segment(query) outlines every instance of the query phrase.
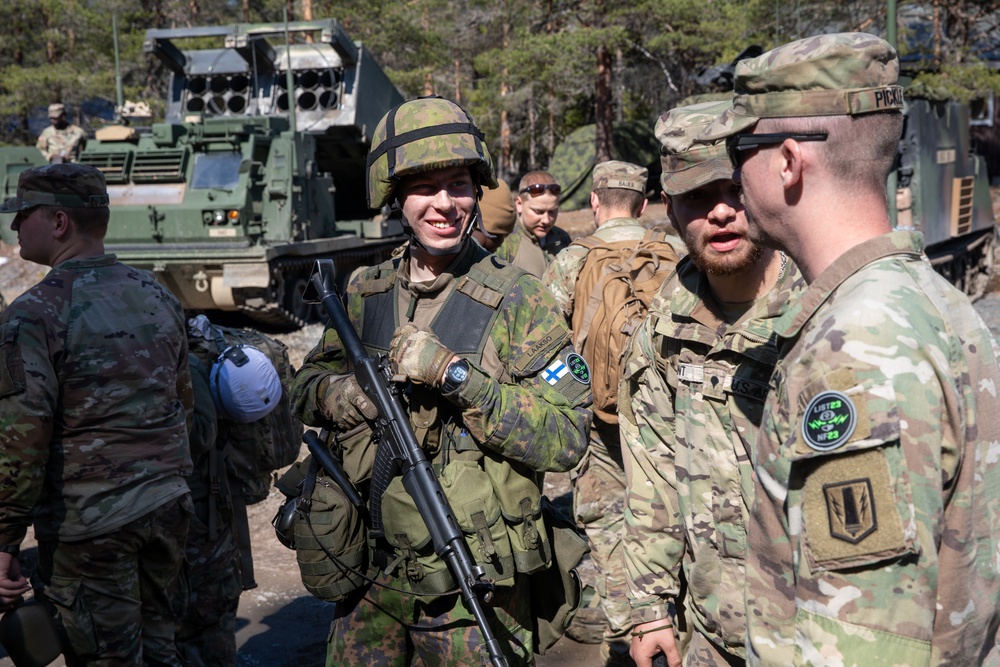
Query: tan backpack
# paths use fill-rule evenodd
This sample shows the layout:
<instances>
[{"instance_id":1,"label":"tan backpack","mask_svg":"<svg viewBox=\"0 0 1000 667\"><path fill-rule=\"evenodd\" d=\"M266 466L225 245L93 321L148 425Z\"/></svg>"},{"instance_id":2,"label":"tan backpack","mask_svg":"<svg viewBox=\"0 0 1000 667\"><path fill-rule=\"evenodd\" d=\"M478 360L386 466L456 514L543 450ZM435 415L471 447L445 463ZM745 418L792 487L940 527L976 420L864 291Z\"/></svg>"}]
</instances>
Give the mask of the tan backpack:
<instances>
[{"instance_id":1,"label":"tan backpack","mask_svg":"<svg viewBox=\"0 0 1000 667\"><path fill-rule=\"evenodd\" d=\"M617 399L621 365L627 352L631 336L644 319L651 301L664 281L677 265L678 257L662 230L649 230L640 241L621 241L609 243L592 236L572 242L589 250L574 289L574 305L571 325L574 345L590 366L594 414L607 424L618 424Z\"/></svg>"}]
</instances>

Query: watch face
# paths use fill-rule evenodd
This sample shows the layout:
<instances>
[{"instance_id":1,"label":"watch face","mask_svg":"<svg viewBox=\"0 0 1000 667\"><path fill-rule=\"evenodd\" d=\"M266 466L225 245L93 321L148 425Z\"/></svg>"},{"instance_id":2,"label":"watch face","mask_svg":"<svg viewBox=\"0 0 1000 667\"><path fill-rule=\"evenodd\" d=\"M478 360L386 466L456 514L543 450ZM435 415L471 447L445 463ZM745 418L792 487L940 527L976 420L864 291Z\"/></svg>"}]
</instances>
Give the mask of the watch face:
<instances>
[{"instance_id":1,"label":"watch face","mask_svg":"<svg viewBox=\"0 0 1000 667\"><path fill-rule=\"evenodd\" d=\"M453 383L458 384L464 381L468 375L469 371L469 368L466 362L460 361L451 365L448 369L449 380Z\"/></svg>"}]
</instances>

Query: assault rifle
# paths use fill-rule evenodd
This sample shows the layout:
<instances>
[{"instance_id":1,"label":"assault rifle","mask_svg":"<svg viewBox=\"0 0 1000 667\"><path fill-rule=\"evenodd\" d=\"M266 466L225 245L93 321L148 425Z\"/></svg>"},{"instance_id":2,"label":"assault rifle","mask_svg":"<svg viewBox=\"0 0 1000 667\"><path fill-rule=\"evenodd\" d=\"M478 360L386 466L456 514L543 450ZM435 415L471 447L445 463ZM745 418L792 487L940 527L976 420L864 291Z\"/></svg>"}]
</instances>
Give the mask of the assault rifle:
<instances>
[{"instance_id":1,"label":"assault rifle","mask_svg":"<svg viewBox=\"0 0 1000 667\"><path fill-rule=\"evenodd\" d=\"M435 553L446 562L467 607L475 618L494 667L506 667L507 663L489 626L480 596L487 602L492 598L492 583L485 579L485 572L473 559L453 511L425 454L414 435L397 386L391 379L392 374L388 359L382 354L375 358L368 354L350 320L336 288L334 263L332 259L316 260L309 282L302 296L304 302L322 304L354 368L355 377L362 390L377 408L378 416L372 426L378 448L372 483L372 520L376 521L376 508L382 491L396 471L401 471L403 486L412 499L431 536ZM393 464L387 468L379 462L387 456Z\"/></svg>"}]
</instances>

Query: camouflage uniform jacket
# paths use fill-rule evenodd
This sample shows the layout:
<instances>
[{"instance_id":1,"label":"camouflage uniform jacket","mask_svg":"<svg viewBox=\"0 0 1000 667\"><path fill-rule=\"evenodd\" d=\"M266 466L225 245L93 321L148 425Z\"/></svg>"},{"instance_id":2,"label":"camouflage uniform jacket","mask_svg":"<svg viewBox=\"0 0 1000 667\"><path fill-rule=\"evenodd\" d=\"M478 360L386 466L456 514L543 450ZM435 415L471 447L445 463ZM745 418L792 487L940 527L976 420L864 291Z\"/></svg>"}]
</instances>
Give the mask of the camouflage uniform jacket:
<instances>
[{"instance_id":1,"label":"camouflage uniform jacket","mask_svg":"<svg viewBox=\"0 0 1000 667\"><path fill-rule=\"evenodd\" d=\"M1000 665L996 635L1000 617L1000 578L998 552L1000 493L995 463L1000 455L1000 373L997 342L965 297L937 274L922 253L922 238L917 234L896 231L864 242L843 255L821 274L775 328L783 338L782 357L774 375L755 454L755 499L751 510L747 570L748 658L755 665Z\"/></svg>"},{"instance_id":2,"label":"camouflage uniform jacket","mask_svg":"<svg viewBox=\"0 0 1000 667\"><path fill-rule=\"evenodd\" d=\"M625 365L620 401L620 427L627 480L624 547L633 619L637 623L668 618L668 604L678 595L682 571L688 585L687 609L696 630L733 654L742 655L746 618L743 601L747 516L752 489L750 458L772 371L779 354L773 324L806 285L795 265L788 261L775 287L766 296L759 298L737 324L728 325L719 313L705 276L684 258L652 303L649 316L634 337Z\"/></svg>"},{"instance_id":3,"label":"camouflage uniform jacket","mask_svg":"<svg viewBox=\"0 0 1000 667\"><path fill-rule=\"evenodd\" d=\"M548 371L574 354L568 331L549 294L536 278L522 274L507 294L480 358L468 357L472 367L468 381L453 395L437 399L441 405L454 404L461 412L461 425L479 446L516 461L534 471L565 471L576 465L585 450L590 416L590 387L573 379L572 373L560 373L558 379ZM455 291L462 278L478 262L494 262L492 255L475 244L469 242L450 267L432 283L414 283L409 281L409 254L355 275L347 291L348 314L363 340L364 302L360 287L367 276L391 270L393 261L398 262L393 275L397 323L411 322L425 330ZM327 326L318 345L307 355L292 384L293 410L306 425L329 425L321 408L328 384L349 370L336 330ZM420 435L421 424L415 423L415 431ZM504 264L502 271L515 271ZM344 461L349 474L351 461Z\"/></svg>"},{"instance_id":4,"label":"camouflage uniform jacket","mask_svg":"<svg viewBox=\"0 0 1000 667\"><path fill-rule=\"evenodd\" d=\"M18 545L33 515L38 539L82 540L112 531L189 492L183 477L191 472L185 411L193 406L184 317L178 300L149 274L118 262L112 254L66 261L53 268L41 282L16 299L0 317L0 340L3 357L0 370L0 472L0 546Z\"/></svg>"},{"instance_id":5,"label":"camouflage uniform jacket","mask_svg":"<svg viewBox=\"0 0 1000 667\"><path fill-rule=\"evenodd\" d=\"M518 220L513 231L496 250L496 255L508 263L522 269L537 278L541 278L546 268L558 253L569 245L570 241L569 233L558 227L553 227L541 242L535 235L528 232Z\"/></svg>"},{"instance_id":6,"label":"camouflage uniform jacket","mask_svg":"<svg viewBox=\"0 0 1000 667\"><path fill-rule=\"evenodd\" d=\"M85 137L85 132L78 126L70 124L62 130L58 129L50 125L44 129L37 140L36 145L47 161L52 161L53 157L62 156L68 162L75 162Z\"/></svg>"},{"instance_id":7,"label":"camouflage uniform jacket","mask_svg":"<svg viewBox=\"0 0 1000 667\"><path fill-rule=\"evenodd\" d=\"M550 290L567 321L571 321L573 310L575 285L589 253L589 248L571 244L561 251L548 266L543 274L542 281ZM608 243L623 241L640 241L648 230L633 218L615 218L605 221L590 237Z\"/></svg>"}]
</instances>

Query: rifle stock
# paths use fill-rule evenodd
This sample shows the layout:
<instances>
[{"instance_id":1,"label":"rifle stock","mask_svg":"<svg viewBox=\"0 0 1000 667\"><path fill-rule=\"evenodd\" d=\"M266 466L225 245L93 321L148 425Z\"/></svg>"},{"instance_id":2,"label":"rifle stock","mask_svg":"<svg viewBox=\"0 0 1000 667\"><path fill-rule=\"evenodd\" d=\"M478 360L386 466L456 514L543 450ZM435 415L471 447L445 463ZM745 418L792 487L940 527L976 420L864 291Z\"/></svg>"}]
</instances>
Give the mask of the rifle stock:
<instances>
[{"instance_id":1,"label":"rifle stock","mask_svg":"<svg viewBox=\"0 0 1000 667\"><path fill-rule=\"evenodd\" d=\"M335 268L332 259L316 261L304 299L311 295L322 304L354 368L355 377L360 387L377 408L378 415L373 426L379 450L372 481L372 495L380 494L397 471L401 471L403 486L413 500L431 536L436 554L445 561L461 592L463 600L475 619L494 667L506 667L507 663L491 630L479 594L488 602L492 595L492 584L484 579L484 570L475 563L453 511L424 452L415 438L397 387L392 381L384 359L376 359L367 353L349 318L335 286ZM379 508L371 507L372 522L381 529L380 504ZM380 465L380 459L390 458L393 466ZM383 479L376 479L377 472Z\"/></svg>"}]
</instances>

